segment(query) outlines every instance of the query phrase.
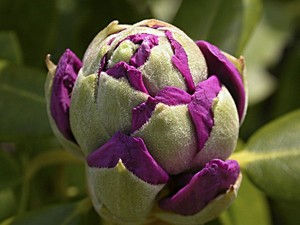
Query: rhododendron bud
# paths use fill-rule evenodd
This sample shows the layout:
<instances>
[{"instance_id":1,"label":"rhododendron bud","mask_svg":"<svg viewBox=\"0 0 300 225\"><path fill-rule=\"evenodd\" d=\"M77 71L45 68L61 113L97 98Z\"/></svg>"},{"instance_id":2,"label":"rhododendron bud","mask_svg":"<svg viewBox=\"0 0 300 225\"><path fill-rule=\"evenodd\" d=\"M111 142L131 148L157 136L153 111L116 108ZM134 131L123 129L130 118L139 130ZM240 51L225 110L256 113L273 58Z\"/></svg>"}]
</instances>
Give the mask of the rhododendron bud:
<instances>
[{"instance_id":1,"label":"rhododendron bud","mask_svg":"<svg viewBox=\"0 0 300 225\"><path fill-rule=\"evenodd\" d=\"M221 51L213 45L205 41L193 41L181 30L167 23L156 20L145 20L133 25L120 25L115 21L110 24L96 36L87 49L82 62L69 49L63 54L56 68L48 59L49 77L47 88L49 118L55 133L66 147L71 148L86 158L88 183L92 199L97 212L104 217L122 224L141 224L157 219L177 224L200 224L212 219L228 206L235 197L241 177L238 162L228 159L236 146L240 126L245 116L247 100L244 76L244 58L237 59Z\"/></svg>"}]
</instances>

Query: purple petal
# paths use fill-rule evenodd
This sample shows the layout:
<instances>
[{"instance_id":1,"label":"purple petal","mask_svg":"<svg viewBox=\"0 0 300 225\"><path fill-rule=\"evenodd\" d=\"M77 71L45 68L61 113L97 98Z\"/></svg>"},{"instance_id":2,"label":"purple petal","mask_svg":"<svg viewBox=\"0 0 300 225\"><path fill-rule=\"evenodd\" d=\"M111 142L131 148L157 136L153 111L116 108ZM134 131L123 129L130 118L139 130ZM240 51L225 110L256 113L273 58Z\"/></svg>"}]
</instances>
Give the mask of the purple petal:
<instances>
[{"instance_id":1,"label":"purple petal","mask_svg":"<svg viewBox=\"0 0 300 225\"><path fill-rule=\"evenodd\" d=\"M99 76L101 72L104 71L108 61L107 58L107 54L105 54L102 58L100 62L99 68L98 70L98 74Z\"/></svg>"},{"instance_id":2,"label":"purple petal","mask_svg":"<svg viewBox=\"0 0 300 225\"><path fill-rule=\"evenodd\" d=\"M132 109L132 122L131 133L132 133L137 130L145 124L150 118L156 106L157 102L155 99L149 96L146 102L141 103L141 104L136 107Z\"/></svg>"},{"instance_id":3,"label":"purple petal","mask_svg":"<svg viewBox=\"0 0 300 225\"><path fill-rule=\"evenodd\" d=\"M198 150L200 151L203 147L209 137L212 128L214 124L213 118L212 105L214 98L216 98L221 89L221 84L216 76L211 76L206 80L201 82L197 85L196 90L193 96L192 95L192 100L188 107L190 114L196 129L197 138L198 142Z\"/></svg>"},{"instance_id":4,"label":"purple petal","mask_svg":"<svg viewBox=\"0 0 300 225\"><path fill-rule=\"evenodd\" d=\"M156 162L149 153L146 146L141 138L128 136L118 131L108 142L95 151L90 154L87 159L87 162L90 167L103 168L112 168L116 166L120 159L126 168L136 176L146 182L154 185L167 183L168 179L168 175Z\"/></svg>"},{"instance_id":5,"label":"purple petal","mask_svg":"<svg viewBox=\"0 0 300 225\"><path fill-rule=\"evenodd\" d=\"M211 201L219 195L225 193L229 189L231 185L235 184L240 172L240 168L237 162L233 160L221 161L223 160L215 159L209 162L202 170L195 174L187 184L187 185L180 189L177 193L170 197L163 199L159 202L159 205L162 209L170 211L183 215L193 215L197 213L207 205Z\"/></svg>"},{"instance_id":6,"label":"purple petal","mask_svg":"<svg viewBox=\"0 0 300 225\"><path fill-rule=\"evenodd\" d=\"M80 60L71 50L67 49L60 59L58 63L55 75L53 81L52 91L50 104L50 108L51 114L59 130L66 139L76 142L71 130L70 125L69 116L70 100L73 87L79 71L82 66L82 64Z\"/></svg>"},{"instance_id":7,"label":"purple petal","mask_svg":"<svg viewBox=\"0 0 300 225\"><path fill-rule=\"evenodd\" d=\"M110 46L115 39L117 37L114 36L112 37L111 37L107 43L107 45L109 45Z\"/></svg>"},{"instance_id":8,"label":"purple petal","mask_svg":"<svg viewBox=\"0 0 300 225\"><path fill-rule=\"evenodd\" d=\"M163 25L155 25L151 26L151 28L156 29L164 27Z\"/></svg>"},{"instance_id":9,"label":"purple petal","mask_svg":"<svg viewBox=\"0 0 300 225\"><path fill-rule=\"evenodd\" d=\"M106 73L117 79L123 77L127 78L132 87L139 91L141 91L147 94L148 94L148 92L144 84L143 80L142 73L134 67L129 65L125 62L121 61L113 66L113 67L107 70Z\"/></svg>"},{"instance_id":10,"label":"purple petal","mask_svg":"<svg viewBox=\"0 0 300 225\"><path fill-rule=\"evenodd\" d=\"M236 68L221 52L217 47L207 42L203 41L197 41L196 43L199 47L203 54L207 62L209 75L216 75L219 79L227 88L233 97L235 102L236 103L240 121L242 120L244 112L246 105L246 96L244 87L243 82L241 76Z\"/></svg>"},{"instance_id":11,"label":"purple petal","mask_svg":"<svg viewBox=\"0 0 300 225\"><path fill-rule=\"evenodd\" d=\"M159 42L158 40L158 36L151 34L147 34L141 33L143 34L136 34L128 36L125 40L129 40L136 44L140 44L140 45L136 52L131 58L129 63L136 68L142 66L146 61L148 59L151 52L151 49L155 46L157 46Z\"/></svg>"},{"instance_id":12,"label":"purple petal","mask_svg":"<svg viewBox=\"0 0 300 225\"><path fill-rule=\"evenodd\" d=\"M187 55L184 49L179 42L174 39L171 32L167 30L168 31L165 31L166 36L168 39L174 52L174 54L172 58L172 61L174 65L180 72L183 76L185 80L187 87L188 91L191 93L193 93L195 89L195 87L189 67Z\"/></svg>"},{"instance_id":13,"label":"purple petal","mask_svg":"<svg viewBox=\"0 0 300 225\"><path fill-rule=\"evenodd\" d=\"M155 97L155 99L167 105L172 105L187 104L191 102L191 94L190 96L187 92L176 87L169 86L159 91Z\"/></svg>"},{"instance_id":14,"label":"purple petal","mask_svg":"<svg viewBox=\"0 0 300 225\"><path fill-rule=\"evenodd\" d=\"M137 130L145 124L150 118L151 117L156 105L160 102L165 104L168 105L172 105L187 104L191 102L191 96L186 92L185 91L175 87L168 86L158 92L155 98L149 96L146 102L141 103L140 105L132 109L132 124L131 131L132 133Z\"/></svg>"}]
</instances>

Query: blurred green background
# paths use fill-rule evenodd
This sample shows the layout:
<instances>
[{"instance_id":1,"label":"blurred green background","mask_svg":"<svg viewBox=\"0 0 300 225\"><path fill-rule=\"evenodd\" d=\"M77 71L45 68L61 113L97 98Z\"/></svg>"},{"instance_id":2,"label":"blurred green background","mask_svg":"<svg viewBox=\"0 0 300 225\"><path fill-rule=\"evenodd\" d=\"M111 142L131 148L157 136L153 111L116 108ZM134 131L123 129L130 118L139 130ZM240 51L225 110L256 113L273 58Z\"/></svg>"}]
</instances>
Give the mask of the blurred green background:
<instances>
[{"instance_id":1,"label":"blurred green background","mask_svg":"<svg viewBox=\"0 0 300 225\"><path fill-rule=\"evenodd\" d=\"M195 40L202 39L209 41L225 51L237 57L243 55L246 59L249 88L249 110L240 134L242 141L246 141L259 127L284 114L300 107L300 0L212 0L208 1L196 0L73 0L0 0L0 221L1 225L8 224L12 216L17 219L12 224L99 224L99 220L88 200L85 200L86 192L83 165L73 157L62 151L60 146L54 138L47 119L44 95L44 83L46 75L45 56L50 52L53 63L57 61L66 48L71 48L81 59L92 38L112 20L117 20L121 23L131 24L146 18L156 18L172 23L180 28ZM212 224L259 224L276 224L297 225L300 220L300 204L280 202L267 198L245 179L244 189L244 198ZM258 198L259 205L251 205L251 211L243 201L252 201L247 192ZM54 219L48 223L42 219L50 217ZM256 210L250 216L253 208L262 209ZM55 206L43 209L50 204Z\"/></svg>"}]
</instances>

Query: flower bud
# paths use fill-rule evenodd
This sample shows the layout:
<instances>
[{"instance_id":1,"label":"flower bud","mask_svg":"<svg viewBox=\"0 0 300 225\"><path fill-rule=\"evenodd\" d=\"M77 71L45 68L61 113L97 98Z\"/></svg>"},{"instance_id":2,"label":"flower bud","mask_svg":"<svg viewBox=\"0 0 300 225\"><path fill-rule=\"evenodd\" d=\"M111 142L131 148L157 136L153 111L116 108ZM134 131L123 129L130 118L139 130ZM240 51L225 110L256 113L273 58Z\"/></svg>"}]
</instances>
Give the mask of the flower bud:
<instances>
[{"instance_id":1,"label":"flower bud","mask_svg":"<svg viewBox=\"0 0 300 225\"><path fill-rule=\"evenodd\" d=\"M120 25L115 21L110 24L96 36L87 49L82 62L68 50L61 58L56 68L49 67L50 73L55 75L49 77L50 85L46 85L50 121L57 136L70 147L70 143L86 157L88 184L95 208L100 215L121 224L142 224L158 218L167 222L182 224L199 224L214 218L232 202L236 195L240 180L240 169L238 163L227 159L236 147L240 125L244 119L247 106L247 98L244 77L244 58L237 59L221 51L216 47L205 41L192 41L184 32L169 24L156 20L145 20L133 25Z\"/></svg>"}]
</instances>

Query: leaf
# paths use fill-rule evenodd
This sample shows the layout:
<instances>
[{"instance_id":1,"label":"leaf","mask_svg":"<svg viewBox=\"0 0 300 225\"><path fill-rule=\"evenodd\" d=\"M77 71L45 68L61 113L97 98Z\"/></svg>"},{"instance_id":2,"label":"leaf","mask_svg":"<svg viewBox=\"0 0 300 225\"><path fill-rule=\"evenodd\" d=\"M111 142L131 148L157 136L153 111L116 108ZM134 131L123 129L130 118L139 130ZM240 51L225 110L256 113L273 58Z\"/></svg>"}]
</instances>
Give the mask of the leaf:
<instances>
[{"instance_id":1,"label":"leaf","mask_svg":"<svg viewBox=\"0 0 300 225\"><path fill-rule=\"evenodd\" d=\"M48 121L44 96L44 90L45 74L39 70L28 67L6 64L0 61L0 137L0 141L16 140L22 138L35 137L33 138L49 136L52 135Z\"/></svg>"},{"instance_id":2,"label":"leaf","mask_svg":"<svg viewBox=\"0 0 300 225\"><path fill-rule=\"evenodd\" d=\"M182 0L151 0L153 1L149 1L149 6L154 18L168 22L172 22L175 16L177 11L179 8L181 4Z\"/></svg>"},{"instance_id":3,"label":"leaf","mask_svg":"<svg viewBox=\"0 0 300 225\"><path fill-rule=\"evenodd\" d=\"M255 31L253 36L244 52L247 64L247 74L249 89L249 104L254 104L262 101L271 95L274 91L277 85L275 78L268 72L268 68L277 61L280 57L286 42L289 37L288 32L281 30L275 28L271 26L269 22L264 18L259 24ZM266 51L259 51L262 49L269 49Z\"/></svg>"},{"instance_id":4,"label":"leaf","mask_svg":"<svg viewBox=\"0 0 300 225\"><path fill-rule=\"evenodd\" d=\"M194 39L202 39L210 42L216 45L223 50L233 54L240 55L247 42L261 15L261 10L262 6L260 0L213 0L207 1L187 0L183 0L182 4L174 20L174 24L178 26Z\"/></svg>"},{"instance_id":5,"label":"leaf","mask_svg":"<svg viewBox=\"0 0 300 225\"><path fill-rule=\"evenodd\" d=\"M20 181L20 172L18 167L16 163L11 156L7 153L1 150L0 151L0 178L1 176L0 183L0 190L11 186L15 184L19 181Z\"/></svg>"},{"instance_id":6,"label":"leaf","mask_svg":"<svg viewBox=\"0 0 300 225\"><path fill-rule=\"evenodd\" d=\"M226 212L221 215L221 220L223 223L223 225L251 225L255 224L264 225L271 225L271 219L267 200L264 194L255 187L249 180L247 176L243 173L243 179L238 193L238 197L236 199Z\"/></svg>"},{"instance_id":7,"label":"leaf","mask_svg":"<svg viewBox=\"0 0 300 225\"><path fill-rule=\"evenodd\" d=\"M52 206L45 207L37 210L31 211L18 217L16 217L10 225L54 225L52 224L59 225L80 225L81 217L85 215L91 208L91 204L88 199L84 199L84 200L78 203L70 203Z\"/></svg>"},{"instance_id":8,"label":"leaf","mask_svg":"<svg viewBox=\"0 0 300 225\"><path fill-rule=\"evenodd\" d=\"M44 64L44 58L52 46L57 27L57 19L56 6L55 8L56 1L50 0L43 2L36 0L20 0L16 1L4 0L0 0L0 29L5 30L11 30L15 31L20 41L25 63L34 66L40 66Z\"/></svg>"},{"instance_id":9,"label":"leaf","mask_svg":"<svg viewBox=\"0 0 300 225\"><path fill-rule=\"evenodd\" d=\"M292 203L281 201L271 201L271 204L274 217L274 221L278 222L276 223L278 224L291 225L299 225L300 217L300 213L299 215L300 209L300 203Z\"/></svg>"},{"instance_id":10,"label":"leaf","mask_svg":"<svg viewBox=\"0 0 300 225\"><path fill-rule=\"evenodd\" d=\"M4 59L10 61L14 63L19 64L22 62L22 55L20 45L16 35L15 32L0 31L0 59Z\"/></svg>"},{"instance_id":11,"label":"leaf","mask_svg":"<svg viewBox=\"0 0 300 225\"><path fill-rule=\"evenodd\" d=\"M291 40L286 48L283 60L272 70L277 77L279 85L277 90L275 94L274 105L275 105L273 113L278 116L300 107L299 83L300 83L300 63L299 65L300 57L300 38L295 38Z\"/></svg>"},{"instance_id":12,"label":"leaf","mask_svg":"<svg viewBox=\"0 0 300 225\"><path fill-rule=\"evenodd\" d=\"M56 48L52 50L54 61L57 61L58 58L67 47L73 50L80 58L85 51L85 50L95 35L107 26L112 20L117 20L122 24L131 24L143 19L152 17L149 10L147 2L139 0L117 0L109 1L87 0L83 5L81 0L70 1L60 0L58 2L61 15L59 23L57 38L55 41L60 44Z\"/></svg>"},{"instance_id":13,"label":"leaf","mask_svg":"<svg viewBox=\"0 0 300 225\"><path fill-rule=\"evenodd\" d=\"M71 154L66 151L58 150L50 150L52 151L47 151L43 153L38 155L34 158L28 163L28 167L26 168L24 177L25 181L29 182L35 175L39 170L47 166L55 165L60 164L79 164L79 165L83 162Z\"/></svg>"},{"instance_id":14,"label":"leaf","mask_svg":"<svg viewBox=\"0 0 300 225\"><path fill-rule=\"evenodd\" d=\"M9 189L1 189L0 192L0 221L5 220L3 219L7 218L13 214L16 209L17 203L14 195L13 190L8 188Z\"/></svg>"},{"instance_id":15,"label":"leaf","mask_svg":"<svg viewBox=\"0 0 300 225\"><path fill-rule=\"evenodd\" d=\"M237 160L247 173L252 181L268 195L273 198L294 201L300 201L300 138L300 110L297 110L282 117L262 128L252 136L246 146L246 150L232 155L233 159Z\"/></svg>"}]
</instances>

